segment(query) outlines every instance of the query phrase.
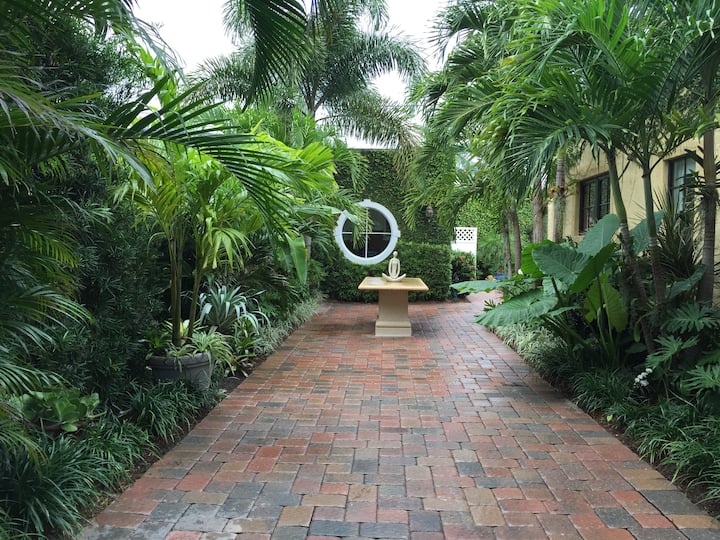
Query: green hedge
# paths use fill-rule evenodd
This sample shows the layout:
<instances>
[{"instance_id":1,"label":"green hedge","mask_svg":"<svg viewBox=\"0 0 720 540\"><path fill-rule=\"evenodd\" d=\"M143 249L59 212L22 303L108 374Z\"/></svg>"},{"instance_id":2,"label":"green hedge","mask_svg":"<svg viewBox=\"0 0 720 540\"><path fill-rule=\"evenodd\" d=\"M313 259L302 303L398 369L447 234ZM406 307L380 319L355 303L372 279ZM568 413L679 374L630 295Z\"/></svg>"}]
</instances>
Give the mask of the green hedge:
<instances>
[{"instance_id":1,"label":"green hedge","mask_svg":"<svg viewBox=\"0 0 720 540\"><path fill-rule=\"evenodd\" d=\"M427 218L424 205L415 209L416 218L414 228L410 228L405 219L405 198L407 189L403 182L398 176L394 162L395 150L379 149L363 149L358 151L367 159L368 171L368 177L367 181L361 190L355 193L358 200L369 199L386 207L393 215L397 221L403 239L410 242L418 242L440 244L449 244L452 240L454 235L452 227L440 225L436 215ZM346 171L340 169L335 179L341 187L352 189L352 183ZM435 168L441 168L439 163Z\"/></svg>"},{"instance_id":2,"label":"green hedge","mask_svg":"<svg viewBox=\"0 0 720 540\"><path fill-rule=\"evenodd\" d=\"M444 300L449 298L452 275L452 254L449 246L421 243L404 242L400 240L396 249L401 262L401 272L410 277L420 277L430 289L425 293L410 293L409 300ZM320 261L325 267L326 273L321 284L323 292L333 299L343 301L354 301L377 302L377 292L357 290L357 287L366 276L378 276L387 271L387 261L373 265L360 265L352 263L336 250L331 259Z\"/></svg>"}]
</instances>

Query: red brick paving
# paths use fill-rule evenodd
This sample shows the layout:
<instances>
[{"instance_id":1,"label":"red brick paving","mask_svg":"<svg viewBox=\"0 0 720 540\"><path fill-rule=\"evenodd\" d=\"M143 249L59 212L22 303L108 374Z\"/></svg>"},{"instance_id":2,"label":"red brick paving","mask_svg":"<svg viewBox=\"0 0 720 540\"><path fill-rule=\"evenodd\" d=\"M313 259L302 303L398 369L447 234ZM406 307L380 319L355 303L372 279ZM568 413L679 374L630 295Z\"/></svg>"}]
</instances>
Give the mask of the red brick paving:
<instances>
[{"instance_id":1,"label":"red brick paving","mask_svg":"<svg viewBox=\"0 0 720 540\"><path fill-rule=\"evenodd\" d=\"M480 294L458 302L410 304L414 335L409 338L374 338L375 305L330 303L292 336L183 440L92 522L81 537L89 540L138 539L154 540L388 538L417 540L482 539L698 539L720 538L718 524L680 495L674 487L594 421L540 380L522 360L491 333L473 322L485 299Z\"/></svg>"}]
</instances>

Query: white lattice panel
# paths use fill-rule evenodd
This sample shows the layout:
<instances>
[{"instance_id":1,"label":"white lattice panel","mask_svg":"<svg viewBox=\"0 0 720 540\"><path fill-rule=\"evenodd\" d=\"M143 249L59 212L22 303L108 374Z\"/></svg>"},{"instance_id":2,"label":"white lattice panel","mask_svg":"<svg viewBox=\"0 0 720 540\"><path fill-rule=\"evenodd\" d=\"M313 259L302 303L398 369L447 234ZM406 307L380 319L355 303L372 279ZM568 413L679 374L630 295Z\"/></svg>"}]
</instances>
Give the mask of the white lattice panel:
<instances>
[{"instance_id":1,"label":"white lattice panel","mask_svg":"<svg viewBox=\"0 0 720 540\"><path fill-rule=\"evenodd\" d=\"M477 228L473 227L456 227L455 230L456 242L476 242L477 238Z\"/></svg>"},{"instance_id":2,"label":"white lattice panel","mask_svg":"<svg viewBox=\"0 0 720 540\"><path fill-rule=\"evenodd\" d=\"M455 241L451 243L452 250L457 251L468 252L475 255L477 250L477 228L473 227L455 227Z\"/></svg>"}]
</instances>

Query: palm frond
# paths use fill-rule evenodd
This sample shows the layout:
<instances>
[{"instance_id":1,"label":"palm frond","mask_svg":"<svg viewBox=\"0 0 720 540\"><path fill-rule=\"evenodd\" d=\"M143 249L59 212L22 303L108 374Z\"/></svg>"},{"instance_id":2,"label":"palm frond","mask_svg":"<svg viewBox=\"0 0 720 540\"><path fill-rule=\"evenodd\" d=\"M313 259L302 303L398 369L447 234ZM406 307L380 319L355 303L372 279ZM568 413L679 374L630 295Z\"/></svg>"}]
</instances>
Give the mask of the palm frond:
<instances>
[{"instance_id":1,"label":"palm frond","mask_svg":"<svg viewBox=\"0 0 720 540\"><path fill-rule=\"evenodd\" d=\"M228 31L242 37L248 32L252 34L256 54L250 96L259 96L269 92L274 84L292 77L306 60L308 47L305 31L307 20L303 3L296 0L228 0L225 5L224 17Z\"/></svg>"}]
</instances>

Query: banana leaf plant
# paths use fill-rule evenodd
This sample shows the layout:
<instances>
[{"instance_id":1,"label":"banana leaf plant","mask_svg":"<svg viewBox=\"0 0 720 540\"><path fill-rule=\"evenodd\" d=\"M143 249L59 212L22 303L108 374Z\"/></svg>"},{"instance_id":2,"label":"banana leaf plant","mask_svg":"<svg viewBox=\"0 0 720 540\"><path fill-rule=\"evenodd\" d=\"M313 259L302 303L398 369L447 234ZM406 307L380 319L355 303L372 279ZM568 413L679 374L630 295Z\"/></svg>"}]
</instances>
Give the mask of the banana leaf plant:
<instances>
[{"instance_id":1,"label":"banana leaf plant","mask_svg":"<svg viewBox=\"0 0 720 540\"><path fill-rule=\"evenodd\" d=\"M596 355L598 348L605 363L612 366L618 366L632 333L627 332L629 319L628 309L621 293L614 285L620 267L615 255L619 248L614 238L619 226L619 219L614 215L607 215L588 231L583 239L577 246L567 243L560 244L547 241L527 246L524 251L520 275L511 280L525 290L478 316L476 322L492 327L508 325L538 320L571 348ZM460 292L479 292L510 284L504 281L476 281L452 285Z\"/></svg>"}]
</instances>

